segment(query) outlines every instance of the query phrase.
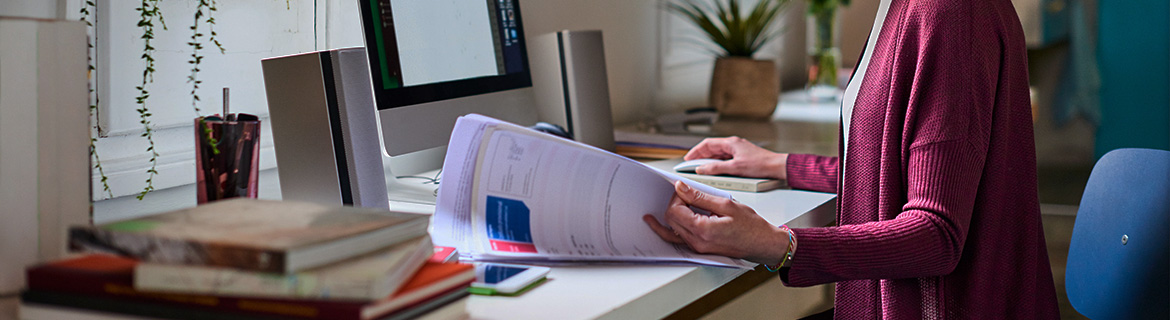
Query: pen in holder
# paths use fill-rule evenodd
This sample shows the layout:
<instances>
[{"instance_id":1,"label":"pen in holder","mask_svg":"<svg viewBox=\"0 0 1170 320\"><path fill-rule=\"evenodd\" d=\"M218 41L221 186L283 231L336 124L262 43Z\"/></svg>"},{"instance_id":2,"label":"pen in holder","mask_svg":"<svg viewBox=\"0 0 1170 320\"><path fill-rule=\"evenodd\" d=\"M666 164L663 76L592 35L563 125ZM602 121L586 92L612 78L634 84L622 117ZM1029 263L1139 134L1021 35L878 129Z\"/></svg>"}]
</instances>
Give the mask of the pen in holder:
<instances>
[{"instance_id":1,"label":"pen in holder","mask_svg":"<svg viewBox=\"0 0 1170 320\"><path fill-rule=\"evenodd\" d=\"M196 151L196 180L198 204L235 197L257 198L257 191L260 125L259 118L253 115L240 113L232 114L227 112L227 97L225 88L225 104L224 117L215 116L199 117L195 119Z\"/></svg>"}]
</instances>

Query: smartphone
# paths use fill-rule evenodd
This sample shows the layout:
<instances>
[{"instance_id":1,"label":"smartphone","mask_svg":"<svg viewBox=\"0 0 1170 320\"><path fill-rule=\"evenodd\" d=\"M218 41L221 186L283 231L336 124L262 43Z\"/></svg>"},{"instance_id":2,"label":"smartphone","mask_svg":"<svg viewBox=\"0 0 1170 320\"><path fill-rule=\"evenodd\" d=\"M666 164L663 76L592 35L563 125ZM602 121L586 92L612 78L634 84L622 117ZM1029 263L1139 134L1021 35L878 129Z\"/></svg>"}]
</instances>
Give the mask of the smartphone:
<instances>
[{"instance_id":1,"label":"smartphone","mask_svg":"<svg viewBox=\"0 0 1170 320\"><path fill-rule=\"evenodd\" d=\"M471 285L470 292L474 294L485 295L498 295L511 296L518 295L536 286L545 281L550 269L546 267L488 263L475 263L476 279Z\"/></svg>"}]
</instances>

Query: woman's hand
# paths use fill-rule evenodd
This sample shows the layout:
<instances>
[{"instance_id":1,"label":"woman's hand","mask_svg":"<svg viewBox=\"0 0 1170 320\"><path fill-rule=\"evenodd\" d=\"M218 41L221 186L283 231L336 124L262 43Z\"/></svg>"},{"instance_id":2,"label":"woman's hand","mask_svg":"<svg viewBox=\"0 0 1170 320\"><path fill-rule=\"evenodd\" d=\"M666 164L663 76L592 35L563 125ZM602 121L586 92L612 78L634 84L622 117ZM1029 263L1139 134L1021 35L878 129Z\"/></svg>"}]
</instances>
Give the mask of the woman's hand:
<instances>
[{"instance_id":1,"label":"woman's hand","mask_svg":"<svg viewBox=\"0 0 1170 320\"><path fill-rule=\"evenodd\" d=\"M645 215L643 219L655 233L668 242L685 244L698 253L713 254L745 259L769 265L776 265L784 258L788 243L788 235L778 227L771 224L758 215L752 208L727 198L716 197L691 188L681 181L675 183L675 194L672 198L665 214L666 226L662 225L651 215ZM711 215L696 214L689 206L709 211Z\"/></svg>"},{"instance_id":2,"label":"woman's hand","mask_svg":"<svg viewBox=\"0 0 1170 320\"><path fill-rule=\"evenodd\" d=\"M684 160L688 160L708 158L713 159L728 159L722 162L706 164L697 168L695 173L707 175L719 175L724 174L745 177L786 179L786 168L787 154L775 153L764 149L751 143L747 140L737 137L730 137L726 138L707 138L694 147L684 156Z\"/></svg>"}]
</instances>

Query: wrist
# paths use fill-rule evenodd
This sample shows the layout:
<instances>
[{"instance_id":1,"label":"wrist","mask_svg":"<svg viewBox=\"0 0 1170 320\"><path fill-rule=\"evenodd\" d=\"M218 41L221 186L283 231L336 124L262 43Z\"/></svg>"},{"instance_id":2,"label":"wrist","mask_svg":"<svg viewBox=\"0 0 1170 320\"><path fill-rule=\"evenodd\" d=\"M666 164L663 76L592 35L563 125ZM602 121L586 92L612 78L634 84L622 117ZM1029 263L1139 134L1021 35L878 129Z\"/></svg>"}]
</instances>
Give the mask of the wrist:
<instances>
[{"instance_id":1,"label":"wrist","mask_svg":"<svg viewBox=\"0 0 1170 320\"><path fill-rule=\"evenodd\" d=\"M772 158L769 172L772 172L773 177L777 179L783 180L787 180L787 162L789 154L785 153L776 153Z\"/></svg>"},{"instance_id":2,"label":"wrist","mask_svg":"<svg viewBox=\"0 0 1170 320\"><path fill-rule=\"evenodd\" d=\"M770 249L768 253L763 255L764 259L759 262L772 272L785 265L790 255L790 251L792 247L790 231L786 226L775 227L775 231L772 243L768 248Z\"/></svg>"}]
</instances>

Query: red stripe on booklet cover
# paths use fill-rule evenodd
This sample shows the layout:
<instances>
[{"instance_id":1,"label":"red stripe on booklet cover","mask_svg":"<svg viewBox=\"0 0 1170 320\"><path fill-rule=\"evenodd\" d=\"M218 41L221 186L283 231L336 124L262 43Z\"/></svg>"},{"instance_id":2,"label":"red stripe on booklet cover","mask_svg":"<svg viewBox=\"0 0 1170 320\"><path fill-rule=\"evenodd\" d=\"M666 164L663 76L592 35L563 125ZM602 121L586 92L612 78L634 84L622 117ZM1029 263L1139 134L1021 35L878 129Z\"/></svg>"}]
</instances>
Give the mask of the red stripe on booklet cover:
<instances>
[{"instance_id":1,"label":"red stripe on booklet cover","mask_svg":"<svg viewBox=\"0 0 1170 320\"><path fill-rule=\"evenodd\" d=\"M516 242L500 240L490 240L492 250L506 252L533 253L537 253L536 247L530 243Z\"/></svg>"}]
</instances>

